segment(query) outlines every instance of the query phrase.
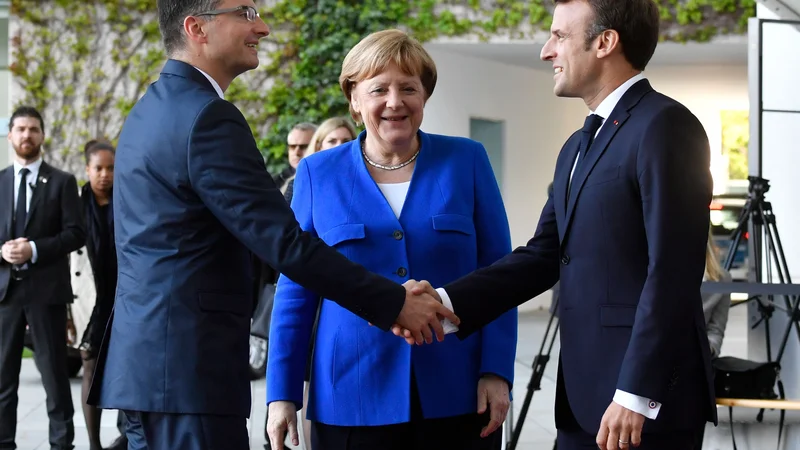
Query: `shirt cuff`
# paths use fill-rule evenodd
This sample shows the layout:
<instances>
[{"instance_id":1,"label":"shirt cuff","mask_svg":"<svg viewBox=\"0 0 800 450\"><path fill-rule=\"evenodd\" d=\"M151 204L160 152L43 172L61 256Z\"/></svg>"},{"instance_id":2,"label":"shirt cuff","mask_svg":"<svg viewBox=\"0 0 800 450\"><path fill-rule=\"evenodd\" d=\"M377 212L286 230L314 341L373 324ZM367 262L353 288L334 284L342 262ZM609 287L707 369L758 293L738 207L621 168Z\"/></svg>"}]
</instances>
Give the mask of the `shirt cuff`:
<instances>
[{"instance_id":1,"label":"shirt cuff","mask_svg":"<svg viewBox=\"0 0 800 450\"><path fill-rule=\"evenodd\" d=\"M38 259L38 255L37 248L35 242L31 241L29 241L30 247L31 245L32 256L30 261L33 265L34 264L36 263Z\"/></svg>"},{"instance_id":2,"label":"shirt cuff","mask_svg":"<svg viewBox=\"0 0 800 450\"><path fill-rule=\"evenodd\" d=\"M656 419L661 406L661 403L642 397L617 389L613 398L614 402L625 408L642 415L649 419L654 420Z\"/></svg>"},{"instance_id":3,"label":"shirt cuff","mask_svg":"<svg viewBox=\"0 0 800 450\"><path fill-rule=\"evenodd\" d=\"M453 308L451 300L446 292L443 288L439 288L435 290L439 295L442 301L442 303L446 308L452 312L455 312ZM449 334L454 333L458 331L458 327L452 323L449 319L443 319L442 323L445 334Z\"/></svg>"}]
</instances>

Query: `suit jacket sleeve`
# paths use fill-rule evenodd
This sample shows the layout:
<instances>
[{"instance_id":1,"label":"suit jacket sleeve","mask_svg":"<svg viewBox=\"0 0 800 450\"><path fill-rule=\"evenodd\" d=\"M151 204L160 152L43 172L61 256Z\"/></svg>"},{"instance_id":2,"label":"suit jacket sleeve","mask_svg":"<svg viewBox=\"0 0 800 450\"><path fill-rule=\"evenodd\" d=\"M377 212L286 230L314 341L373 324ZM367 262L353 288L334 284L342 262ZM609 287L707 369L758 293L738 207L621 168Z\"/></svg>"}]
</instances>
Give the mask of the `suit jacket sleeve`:
<instances>
[{"instance_id":1,"label":"suit jacket sleeve","mask_svg":"<svg viewBox=\"0 0 800 450\"><path fill-rule=\"evenodd\" d=\"M456 335L462 340L501 315L549 289L559 280L559 241L552 195L550 195L543 209L535 234L525 246L520 247L488 267L482 268L453 282L443 286L451 300L454 311L461 321Z\"/></svg>"},{"instance_id":2,"label":"suit jacket sleeve","mask_svg":"<svg viewBox=\"0 0 800 450\"><path fill-rule=\"evenodd\" d=\"M480 145L475 150L474 174L475 184L475 209L474 214L478 251L478 267L488 266L509 253L511 249L510 233L507 216L500 191L495 178L485 149ZM481 329L482 337L481 342L482 348L480 373L497 375L509 382L509 387L513 386L518 326L518 315L515 307Z\"/></svg>"},{"instance_id":3,"label":"suit jacket sleeve","mask_svg":"<svg viewBox=\"0 0 800 450\"><path fill-rule=\"evenodd\" d=\"M59 197L59 204L61 220L61 230L54 236L33 239L37 248L38 258L36 265L44 265L63 257L85 245L86 237L86 228L84 223L76 179L73 175L63 174L64 179Z\"/></svg>"},{"instance_id":4,"label":"suit jacket sleeve","mask_svg":"<svg viewBox=\"0 0 800 450\"><path fill-rule=\"evenodd\" d=\"M700 311L700 291L705 265L705 255L709 223L709 206L712 195L712 183L709 169L710 155L708 140L699 121L685 108L676 106L664 110L653 120L645 133L637 158L637 171L648 250L648 271L637 308L632 334L621 368L617 388L635 395L663 402L670 379L681 362L692 356L686 353L689 340L697 334L696 314Z\"/></svg>"},{"instance_id":5,"label":"suit jacket sleeve","mask_svg":"<svg viewBox=\"0 0 800 450\"><path fill-rule=\"evenodd\" d=\"M196 193L223 226L267 264L304 286L333 301L384 330L388 330L394 322L405 302L405 289L388 279L368 272L363 266L356 264L300 228L292 211L269 175L244 117L232 104L216 98L204 107L196 120L188 145L189 178Z\"/></svg>"},{"instance_id":6,"label":"suit jacket sleeve","mask_svg":"<svg viewBox=\"0 0 800 450\"><path fill-rule=\"evenodd\" d=\"M307 353L296 350L309 348L310 340L320 297L312 291L303 287L282 274L278 282L273 309L269 343L267 371L270 375L267 380L267 403L278 401L293 401L298 410L302 408L303 388L303 381L307 359ZM310 176L304 160L300 163L295 180L297 188L291 204L301 227L312 235L316 236L312 218L312 192Z\"/></svg>"}]
</instances>

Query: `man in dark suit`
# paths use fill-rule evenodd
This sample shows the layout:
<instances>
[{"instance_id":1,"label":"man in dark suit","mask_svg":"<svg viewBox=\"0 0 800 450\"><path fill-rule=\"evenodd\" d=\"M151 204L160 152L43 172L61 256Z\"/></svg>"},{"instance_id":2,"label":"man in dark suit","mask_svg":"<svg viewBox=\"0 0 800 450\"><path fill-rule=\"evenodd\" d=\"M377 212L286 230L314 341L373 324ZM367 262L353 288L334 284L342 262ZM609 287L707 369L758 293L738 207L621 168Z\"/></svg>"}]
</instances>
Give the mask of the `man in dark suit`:
<instances>
[{"instance_id":1,"label":"man in dark suit","mask_svg":"<svg viewBox=\"0 0 800 450\"><path fill-rule=\"evenodd\" d=\"M583 448L624 449L641 444L640 449L694 449L707 420L717 423L709 351L700 296L712 190L709 144L701 123L683 105L655 91L641 74L658 44L659 12L652 0L557 0L549 39L542 49L542 60L553 62L556 96L582 98L591 112L583 129L574 133L562 148L555 169L554 188L545 205L533 239L493 265L442 287L438 292L462 320L457 335L463 338L509 310L548 289L560 280L559 315L561 327L561 343L555 411L559 450ZM430 285L423 282L418 291L431 290Z\"/></svg>"},{"instance_id":2,"label":"man in dark suit","mask_svg":"<svg viewBox=\"0 0 800 450\"><path fill-rule=\"evenodd\" d=\"M237 108L223 99L224 92L236 76L258 66L257 42L270 33L251 0L158 0L159 23L169 60L156 80L131 111L121 133L117 149L113 200L119 273L114 315L100 351L90 402L126 412L130 449L249 449L246 421L251 407L248 359L250 319L253 309L251 253L291 279L338 303L386 331L395 322L404 322L421 337L431 340L432 328L442 340L444 334L438 315L459 319L429 295L416 297L401 285L366 271L300 228L293 213L268 174L247 122Z\"/></svg>"},{"instance_id":3,"label":"man in dark suit","mask_svg":"<svg viewBox=\"0 0 800 450\"><path fill-rule=\"evenodd\" d=\"M84 245L85 229L81 219L77 184L74 176L54 168L43 161L41 148L44 138L44 123L39 112L32 107L20 107L11 115L8 139L15 152L14 164L0 172L0 240L3 244L0 265L0 449L15 449L19 378L25 330L28 324L35 351L34 356L47 397L47 409L50 423L49 440L52 449L67 450L74 448L73 406L67 370L67 307L73 300L69 269L69 254Z\"/></svg>"}]
</instances>

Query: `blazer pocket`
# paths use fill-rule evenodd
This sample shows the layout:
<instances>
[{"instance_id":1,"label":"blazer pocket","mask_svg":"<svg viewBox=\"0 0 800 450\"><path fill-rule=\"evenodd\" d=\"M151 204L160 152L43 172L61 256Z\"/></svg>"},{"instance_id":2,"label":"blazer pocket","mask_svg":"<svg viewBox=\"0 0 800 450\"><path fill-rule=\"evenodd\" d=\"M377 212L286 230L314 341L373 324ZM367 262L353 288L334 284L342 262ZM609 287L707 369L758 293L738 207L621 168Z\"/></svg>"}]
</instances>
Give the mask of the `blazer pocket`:
<instances>
[{"instance_id":1,"label":"blazer pocket","mask_svg":"<svg viewBox=\"0 0 800 450\"><path fill-rule=\"evenodd\" d=\"M605 169L598 172L592 172L589 176L585 184L585 186L597 185L613 181L619 179L620 167L618 166L609 169Z\"/></svg>"},{"instance_id":2,"label":"blazer pocket","mask_svg":"<svg viewBox=\"0 0 800 450\"><path fill-rule=\"evenodd\" d=\"M327 231L321 235L321 239L330 246L334 246L345 241L363 239L365 238L365 225L358 223L352 223L350 224L345 224L337 226Z\"/></svg>"},{"instance_id":3,"label":"blazer pocket","mask_svg":"<svg viewBox=\"0 0 800 450\"><path fill-rule=\"evenodd\" d=\"M632 327L635 321L636 307L634 306L622 305L600 305L600 318L601 326L608 327Z\"/></svg>"},{"instance_id":4,"label":"blazer pocket","mask_svg":"<svg viewBox=\"0 0 800 450\"><path fill-rule=\"evenodd\" d=\"M475 234L475 227L471 218L466 216L455 214L440 214L432 217L432 224L435 231L454 231L469 235Z\"/></svg>"},{"instance_id":5,"label":"blazer pocket","mask_svg":"<svg viewBox=\"0 0 800 450\"><path fill-rule=\"evenodd\" d=\"M198 293L198 304L201 311L215 313L230 313L242 316L250 316L253 310L253 300L245 295L239 294L213 293Z\"/></svg>"}]
</instances>

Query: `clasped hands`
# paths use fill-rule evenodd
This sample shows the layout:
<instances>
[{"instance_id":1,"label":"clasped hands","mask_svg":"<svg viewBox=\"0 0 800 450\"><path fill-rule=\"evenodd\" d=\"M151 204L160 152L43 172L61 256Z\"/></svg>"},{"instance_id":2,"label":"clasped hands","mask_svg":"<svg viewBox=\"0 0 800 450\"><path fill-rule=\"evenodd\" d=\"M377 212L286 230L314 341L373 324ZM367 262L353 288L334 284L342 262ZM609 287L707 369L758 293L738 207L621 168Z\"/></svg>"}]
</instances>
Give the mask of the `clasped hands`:
<instances>
[{"instance_id":1,"label":"clasped hands","mask_svg":"<svg viewBox=\"0 0 800 450\"><path fill-rule=\"evenodd\" d=\"M406 296L405 303L391 331L396 335L402 337L410 344L432 343L434 334L439 342L444 340L445 334L442 323L444 319L450 320L456 326L461 322L457 316L443 305L439 295L427 281L418 282L414 280L410 280L403 284L406 290Z\"/></svg>"},{"instance_id":2,"label":"clasped hands","mask_svg":"<svg viewBox=\"0 0 800 450\"><path fill-rule=\"evenodd\" d=\"M30 243L27 238L22 237L5 242L2 247L2 258L12 264L19 265L29 261L32 257L32 249Z\"/></svg>"}]
</instances>

